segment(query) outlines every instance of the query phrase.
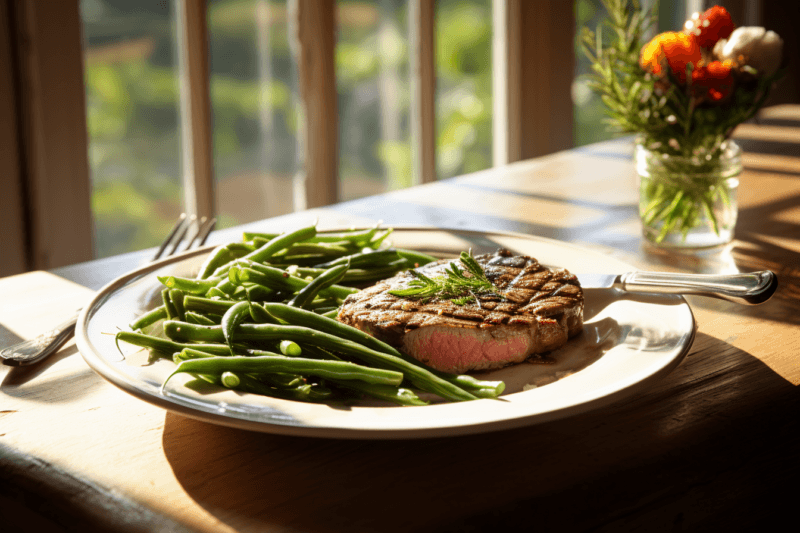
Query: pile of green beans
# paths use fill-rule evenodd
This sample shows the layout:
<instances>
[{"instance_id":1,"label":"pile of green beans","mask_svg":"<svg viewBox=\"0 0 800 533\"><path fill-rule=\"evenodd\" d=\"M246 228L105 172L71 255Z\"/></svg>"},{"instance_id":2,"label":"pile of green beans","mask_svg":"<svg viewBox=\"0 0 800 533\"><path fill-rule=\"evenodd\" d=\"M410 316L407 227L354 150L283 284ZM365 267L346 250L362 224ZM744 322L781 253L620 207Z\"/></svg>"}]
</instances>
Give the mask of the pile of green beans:
<instances>
[{"instance_id":1,"label":"pile of green beans","mask_svg":"<svg viewBox=\"0 0 800 533\"><path fill-rule=\"evenodd\" d=\"M427 405L417 392L424 391L453 402L498 397L504 390L503 382L478 380L468 375L455 375L433 370L393 347L334 319L343 300L363 287L407 269L427 264L437 258L417 252L383 246L392 229L372 229L318 234L314 225L282 234L245 233L243 241L215 247L194 277L160 276L162 304L129 324L132 331L120 331L116 336L119 341L149 349L154 356L168 358L178 366L165 382L164 387L175 374L186 373L201 381L242 392L300 401L347 401L370 398L406 406Z\"/></svg>"}]
</instances>

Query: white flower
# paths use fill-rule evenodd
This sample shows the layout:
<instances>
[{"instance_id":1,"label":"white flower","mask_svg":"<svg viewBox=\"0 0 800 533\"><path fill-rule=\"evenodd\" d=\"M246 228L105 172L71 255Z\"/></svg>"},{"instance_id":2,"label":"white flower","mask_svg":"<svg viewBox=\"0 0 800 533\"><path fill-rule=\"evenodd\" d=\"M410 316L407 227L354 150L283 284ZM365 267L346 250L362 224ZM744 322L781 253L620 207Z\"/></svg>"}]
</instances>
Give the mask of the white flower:
<instances>
[{"instance_id":1,"label":"white flower","mask_svg":"<svg viewBox=\"0 0 800 533\"><path fill-rule=\"evenodd\" d=\"M732 33L728 39L722 39L717 42L713 50L714 56L721 61L731 60L741 67L746 65L758 71L759 75L768 76L775 73L780 66L783 43L782 39L773 31L767 31L762 27L739 27Z\"/></svg>"}]
</instances>

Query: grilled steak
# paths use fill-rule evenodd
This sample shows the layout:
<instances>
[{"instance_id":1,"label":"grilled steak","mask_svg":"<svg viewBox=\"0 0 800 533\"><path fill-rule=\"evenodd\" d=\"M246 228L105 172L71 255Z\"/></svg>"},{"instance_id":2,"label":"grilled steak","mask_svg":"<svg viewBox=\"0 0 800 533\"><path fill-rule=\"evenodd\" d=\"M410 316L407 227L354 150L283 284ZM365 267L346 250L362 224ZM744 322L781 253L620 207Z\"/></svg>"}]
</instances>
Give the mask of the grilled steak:
<instances>
[{"instance_id":1,"label":"grilled steak","mask_svg":"<svg viewBox=\"0 0 800 533\"><path fill-rule=\"evenodd\" d=\"M496 368L523 361L532 355L551 351L565 344L569 338L582 330L583 314L583 293L576 277L565 270L552 270L544 267L534 258L514 255L507 250L501 249L496 252L475 257L489 279L497 288L499 294L483 294L469 302L459 305L452 300L434 298L429 300L392 295L388 292L406 288L415 277L404 272L348 297L340 309L337 320L355 327L397 347L422 362L438 370L455 373ZM444 269L457 260L443 260L416 269L430 278L444 275Z\"/></svg>"}]
</instances>

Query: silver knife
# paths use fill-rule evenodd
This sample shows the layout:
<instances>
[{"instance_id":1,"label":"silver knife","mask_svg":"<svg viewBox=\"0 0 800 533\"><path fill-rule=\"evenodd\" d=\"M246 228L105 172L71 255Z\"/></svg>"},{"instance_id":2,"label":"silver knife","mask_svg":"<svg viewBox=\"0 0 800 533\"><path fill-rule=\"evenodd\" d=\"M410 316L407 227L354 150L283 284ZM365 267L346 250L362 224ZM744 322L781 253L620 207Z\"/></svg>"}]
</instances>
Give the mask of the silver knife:
<instances>
[{"instance_id":1,"label":"silver knife","mask_svg":"<svg viewBox=\"0 0 800 533\"><path fill-rule=\"evenodd\" d=\"M612 288L635 293L695 295L719 298L742 304L755 305L767 301L774 293L778 284L777 276L770 270L726 275L690 274L642 271L635 271L617 275L607 274L576 274L583 288Z\"/></svg>"}]
</instances>

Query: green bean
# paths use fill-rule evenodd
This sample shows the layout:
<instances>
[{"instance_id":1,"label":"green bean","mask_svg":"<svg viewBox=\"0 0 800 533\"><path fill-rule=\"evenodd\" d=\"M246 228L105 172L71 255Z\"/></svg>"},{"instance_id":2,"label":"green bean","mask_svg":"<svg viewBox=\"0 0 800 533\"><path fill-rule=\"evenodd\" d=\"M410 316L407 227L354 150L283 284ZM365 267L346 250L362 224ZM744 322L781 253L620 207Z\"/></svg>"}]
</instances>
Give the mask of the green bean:
<instances>
[{"instance_id":1,"label":"green bean","mask_svg":"<svg viewBox=\"0 0 800 533\"><path fill-rule=\"evenodd\" d=\"M229 355L230 351L229 347L223 344L187 344L175 342L170 340L134 332L120 331L116 335L117 346L120 340L121 341L145 348L152 349L171 354L182 351L184 348L191 347L192 349L216 355Z\"/></svg>"},{"instance_id":2,"label":"green bean","mask_svg":"<svg viewBox=\"0 0 800 533\"><path fill-rule=\"evenodd\" d=\"M249 375L236 372L226 371L220 377L220 381L223 386L243 392L247 392L290 399L295 399L307 401L323 401L329 399L332 394L331 390L325 387L301 383L293 386L279 386L272 388L259 380Z\"/></svg>"},{"instance_id":3,"label":"green bean","mask_svg":"<svg viewBox=\"0 0 800 533\"><path fill-rule=\"evenodd\" d=\"M244 341L251 340L269 340L273 339L290 340L303 344L310 344L345 354L367 363L400 370L420 389L435 393L446 399L455 401L476 399L476 397L458 386L417 365L397 356L374 350L361 344L326 333L305 327L299 326L264 325L242 324L237 331L237 338ZM167 320L164 324L165 333L171 322ZM198 340L209 340L202 336L198 336Z\"/></svg>"},{"instance_id":4,"label":"green bean","mask_svg":"<svg viewBox=\"0 0 800 533\"><path fill-rule=\"evenodd\" d=\"M269 259L278 252L290 246L295 243L309 239L316 235L316 225L298 229L297 231L282 234L274 238L256 250L244 256L244 258L257 262L263 262Z\"/></svg>"},{"instance_id":5,"label":"green bean","mask_svg":"<svg viewBox=\"0 0 800 533\"><path fill-rule=\"evenodd\" d=\"M185 321L184 308L184 299L185 295L183 291L179 289L169 289L169 298L175 308L176 316L179 320Z\"/></svg>"},{"instance_id":6,"label":"green bean","mask_svg":"<svg viewBox=\"0 0 800 533\"><path fill-rule=\"evenodd\" d=\"M422 400L411 390L406 388L387 385L378 385L355 381L348 382L334 379L327 380L339 386L382 400L405 406L421 406L428 405L429 402Z\"/></svg>"},{"instance_id":7,"label":"green bean","mask_svg":"<svg viewBox=\"0 0 800 533\"><path fill-rule=\"evenodd\" d=\"M261 240L265 243L271 240L280 235L279 233L273 233L251 232L243 232L243 241L252 241Z\"/></svg>"},{"instance_id":8,"label":"green bean","mask_svg":"<svg viewBox=\"0 0 800 533\"><path fill-rule=\"evenodd\" d=\"M249 283L245 285L245 298L249 301L258 301L262 302L267 301L280 301L286 298L282 292L257 284Z\"/></svg>"},{"instance_id":9,"label":"green bean","mask_svg":"<svg viewBox=\"0 0 800 533\"><path fill-rule=\"evenodd\" d=\"M218 278L212 278L200 280L173 276L158 276L159 281L168 288L173 289L179 289L187 293L198 295L204 295L209 289L213 287L222 280Z\"/></svg>"},{"instance_id":10,"label":"green bean","mask_svg":"<svg viewBox=\"0 0 800 533\"><path fill-rule=\"evenodd\" d=\"M356 244L369 242L377 232L378 228L377 227L366 230L352 230L344 232L319 233L313 237L306 239L309 242L348 242ZM274 234L251 232L243 232L243 239L247 241L257 239L270 240L275 238L278 234Z\"/></svg>"},{"instance_id":11,"label":"green bean","mask_svg":"<svg viewBox=\"0 0 800 533\"><path fill-rule=\"evenodd\" d=\"M298 344L293 341L284 340L280 342L279 348L281 353L286 356L299 357L302 353L302 349Z\"/></svg>"},{"instance_id":12,"label":"green bean","mask_svg":"<svg viewBox=\"0 0 800 533\"><path fill-rule=\"evenodd\" d=\"M323 361L311 359L287 357L279 354L274 354L267 356L227 356L206 358L188 359L180 363L177 368L167 379L164 384L175 375L179 373L208 374L220 374L226 371L248 374L257 373L292 373L312 375L322 378L329 378L343 380L357 380L375 384L400 385L403 379L403 373L395 371L365 367L357 364L343 361Z\"/></svg>"},{"instance_id":13,"label":"green bean","mask_svg":"<svg viewBox=\"0 0 800 533\"><path fill-rule=\"evenodd\" d=\"M168 317L167 313L166 306L162 305L148 312L137 319L128 326L134 330L140 330Z\"/></svg>"},{"instance_id":14,"label":"green bean","mask_svg":"<svg viewBox=\"0 0 800 533\"><path fill-rule=\"evenodd\" d=\"M305 380L302 376L297 374L277 373L270 373L268 374L254 374L253 376L260 381L264 382L274 387L287 388L294 388L305 384Z\"/></svg>"},{"instance_id":15,"label":"green bean","mask_svg":"<svg viewBox=\"0 0 800 533\"><path fill-rule=\"evenodd\" d=\"M284 399L316 402L328 400L331 396L332 390L316 385L305 384L301 381L295 385L282 385L280 380L276 380L277 385L271 386L272 380L268 384L246 374L228 372L239 380L239 384L233 389L239 391ZM225 386L222 380L222 375L214 374L193 374L198 378L219 386Z\"/></svg>"},{"instance_id":16,"label":"green bean","mask_svg":"<svg viewBox=\"0 0 800 533\"><path fill-rule=\"evenodd\" d=\"M216 355L204 351L193 348L186 346L181 351L173 353L172 357L173 361L176 365L186 360L193 359L214 357ZM215 354L218 355L231 355L229 354Z\"/></svg>"},{"instance_id":17,"label":"green bean","mask_svg":"<svg viewBox=\"0 0 800 533\"><path fill-rule=\"evenodd\" d=\"M354 283L361 284L386 278L414 266L407 259L399 259L381 267L369 269L350 268L342 279L342 283ZM295 269L295 275L302 277L310 277L314 278L325 272L325 269L306 267L299 267Z\"/></svg>"},{"instance_id":18,"label":"green bean","mask_svg":"<svg viewBox=\"0 0 800 533\"><path fill-rule=\"evenodd\" d=\"M332 267L309 283L296 294L288 303L291 306L303 308L309 307L309 305L320 292L337 283L341 280L349 268L349 262Z\"/></svg>"},{"instance_id":19,"label":"green bean","mask_svg":"<svg viewBox=\"0 0 800 533\"><path fill-rule=\"evenodd\" d=\"M322 316L327 316L329 315L334 317L338 314L339 306L325 306L323 307L312 307L313 312Z\"/></svg>"},{"instance_id":20,"label":"green bean","mask_svg":"<svg viewBox=\"0 0 800 533\"><path fill-rule=\"evenodd\" d=\"M215 325L219 323L213 320L207 316L202 314L191 311L186 311L184 312L186 322L202 325Z\"/></svg>"},{"instance_id":21,"label":"green bean","mask_svg":"<svg viewBox=\"0 0 800 533\"><path fill-rule=\"evenodd\" d=\"M231 255L230 251L226 245L221 245L213 249L201 266L197 278L199 281L210 277L216 268L231 261L233 258Z\"/></svg>"},{"instance_id":22,"label":"green bean","mask_svg":"<svg viewBox=\"0 0 800 533\"><path fill-rule=\"evenodd\" d=\"M314 236L316 232L315 226L311 226L289 233L280 234L267 242L254 251L242 256L245 259L260 263L267 261L275 254L297 242L302 241ZM226 276L230 266L229 263L219 267L213 272L213 276ZM220 288L224 293L226 288L221 287Z\"/></svg>"},{"instance_id":23,"label":"green bean","mask_svg":"<svg viewBox=\"0 0 800 533\"><path fill-rule=\"evenodd\" d=\"M342 301L341 299L328 297L324 298L318 297L311 301L307 307L307 309L319 313L321 308L338 308ZM276 302L269 302L272 303L278 303Z\"/></svg>"},{"instance_id":24,"label":"green bean","mask_svg":"<svg viewBox=\"0 0 800 533\"><path fill-rule=\"evenodd\" d=\"M226 296L230 297L237 286L228 278L224 278L220 282L209 290L209 292L216 290L222 292ZM205 294L208 298L209 293Z\"/></svg>"},{"instance_id":25,"label":"green bean","mask_svg":"<svg viewBox=\"0 0 800 533\"><path fill-rule=\"evenodd\" d=\"M391 276L401 271L406 270L414 265L403 259L399 259L379 268L367 269L352 269L344 276L343 283L357 283L362 284L377 281Z\"/></svg>"},{"instance_id":26,"label":"green bean","mask_svg":"<svg viewBox=\"0 0 800 533\"><path fill-rule=\"evenodd\" d=\"M352 341L377 351L400 357L400 353L397 349L358 329L333 319L322 316L312 312L280 303L269 303L262 306L270 315L291 325L303 326Z\"/></svg>"},{"instance_id":27,"label":"green bean","mask_svg":"<svg viewBox=\"0 0 800 533\"><path fill-rule=\"evenodd\" d=\"M207 326L192 324L185 322L172 320L168 320L163 323L165 335L171 340L178 342L190 342L225 343L225 338L222 330L222 326Z\"/></svg>"},{"instance_id":28,"label":"green bean","mask_svg":"<svg viewBox=\"0 0 800 533\"><path fill-rule=\"evenodd\" d=\"M370 240L367 244L368 247L375 249L379 248L383 241L393 232L393 228L389 228L381 235L379 235L373 239Z\"/></svg>"},{"instance_id":29,"label":"green bean","mask_svg":"<svg viewBox=\"0 0 800 533\"><path fill-rule=\"evenodd\" d=\"M207 313L214 313L222 315L237 302L229 300L225 300L206 298L189 295L184 297L184 306L185 310Z\"/></svg>"},{"instance_id":30,"label":"green bean","mask_svg":"<svg viewBox=\"0 0 800 533\"><path fill-rule=\"evenodd\" d=\"M276 324L281 322L271 315L260 305L254 302L250 302L249 312L252 320L256 323L271 323Z\"/></svg>"},{"instance_id":31,"label":"green bean","mask_svg":"<svg viewBox=\"0 0 800 533\"><path fill-rule=\"evenodd\" d=\"M436 258L427 254L405 249L387 249L385 250L380 250L364 252L343 257L324 263L315 266L318 268L329 268L336 265L343 264L349 260L352 268L381 268L400 259L405 259L409 266L421 266L436 261Z\"/></svg>"},{"instance_id":32,"label":"green bean","mask_svg":"<svg viewBox=\"0 0 800 533\"><path fill-rule=\"evenodd\" d=\"M240 380L240 385L235 389L240 391L286 399L304 401L319 402L329 400L332 395L332 391L328 388L320 385L316 385L301 383L297 385L290 386L274 385L271 387L257 379L246 374L236 373Z\"/></svg>"},{"instance_id":33,"label":"green bean","mask_svg":"<svg viewBox=\"0 0 800 533\"><path fill-rule=\"evenodd\" d=\"M229 299L231 298L230 294L224 292L215 286L210 289L206 294L206 298L214 298Z\"/></svg>"},{"instance_id":34,"label":"green bean","mask_svg":"<svg viewBox=\"0 0 800 533\"><path fill-rule=\"evenodd\" d=\"M250 316L250 303L245 301L237 303L229 308L223 316L221 324L226 343L230 346L233 341L233 335L236 329L244 320Z\"/></svg>"},{"instance_id":35,"label":"green bean","mask_svg":"<svg viewBox=\"0 0 800 533\"><path fill-rule=\"evenodd\" d=\"M396 250L392 249L381 250L357 253L345 256L323 263L315 265L315 268L320 268L327 269L339 265L345 264L349 261L352 268L367 266L371 266L382 265L400 258Z\"/></svg>"},{"instance_id":36,"label":"green bean","mask_svg":"<svg viewBox=\"0 0 800 533\"><path fill-rule=\"evenodd\" d=\"M275 259L280 260L282 256L312 255L331 256L335 256L346 255L351 252L351 248L331 243L312 243L304 242L295 244L287 248L279 254L274 255Z\"/></svg>"},{"instance_id":37,"label":"green bean","mask_svg":"<svg viewBox=\"0 0 800 533\"><path fill-rule=\"evenodd\" d=\"M407 261L415 268L440 260L437 258L423 253L405 249L398 249L397 252L399 256Z\"/></svg>"},{"instance_id":38,"label":"green bean","mask_svg":"<svg viewBox=\"0 0 800 533\"><path fill-rule=\"evenodd\" d=\"M241 284L247 282L255 283L278 290L289 290L294 292L299 291L306 287L310 282L304 279L293 276L284 270L264 265L259 265L252 263L245 263L249 266L233 265L229 272L229 278L232 283ZM320 296L328 296L343 299L359 290L354 288L333 284L319 291Z\"/></svg>"},{"instance_id":39,"label":"green bean","mask_svg":"<svg viewBox=\"0 0 800 533\"><path fill-rule=\"evenodd\" d=\"M338 316L339 310L338 306L337 308L331 310L323 313L320 313L321 316L328 318L334 319Z\"/></svg>"},{"instance_id":40,"label":"green bean","mask_svg":"<svg viewBox=\"0 0 800 533\"><path fill-rule=\"evenodd\" d=\"M166 311L167 319L173 319L177 318L177 311L173 303L170 299L169 289L165 287L161 292L162 301Z\"/></svg>"},{"instance_id":41,"label":"green bean","mask_svg":"<svg viewBox=\"0 0 800 533\"><path fill-rule=\"evenodd\" d=\"M236 287L231 295L231 299L237 300L239 301L248 299L248 289L252 289L254 287L249 284L245 284Z\"/></svg>"},{"instance_id":42,"label":"green bean","mask_svg":"<svg viewBox=\"0 0 800 533\"><path fill-rule=\"evenodd\" d=\"M221 377L221 381L224 387L235 389L241 384L241 380L238 374L231 372L227 371L222 373Z\"/></svg>"},{"instance_id":43,"label":"green bean","mask_svg":"<svg viewBox=\"0 0 800 533\"><path fill-rule=\"evenodd\" d=\"M228 248L232 255L236 255L236 258L240 257L256 250L260 246L256 246L251 242L233 242L226 245L226 248Z\"/></svg>"},{"instance_id":44,"label":"green bean","mask_svg":"<svg viewBox=\"0 0 800 533\"><path fill-rule=\"evenodd\" d=\"M301 279L290 275L286 271L279 269L262 265L260 268L253 264L252 267L244 267L237 265L232 265L228 273L230 282L238 285L247 282L254 283L268 287L274 290L288 290L295 291L300 290L305 287L308 283Z\"/></svg>"},{"instance_id":45,"label":"green bean","mask_svg":"<svg viewBox=\"0 0 800 533\"><path fill-rule=\"evenodd\" d=\"M300 374L278 373L257 373L259 374L252 374L260 380L274 386L285 387L294 387L305 382L304 378ZM274 356L276 352L254 349L247 349L242 351L241 355L254 356ZM334 358L335 361L340 359Z\"/></svg>"},{"instance_id":46,"label":"green bean","mask_svg":"<svg viewBox=\"0 0 800 533\"><path fill-rule=\"evenodd\" d=\"M403 359L410 363L421 367L440 378L468 391L482 391L483 397L498 397L503 391L506 385L501 381L490 381L478 380L471 376L452 374L433 369L405 354L388 344L358 329L338 321L331 317L322 316L315 313L295 308L285 304L275 303L265 304L264 309L271 315L290 324L301 325L356 342L377 351L389 354ZM494 391L493 396L486 396L488 390Z\"/></svg>"},{"instance_id":47,"label":"green bean","mask_svg":"<svg viewBox=\"0 0 800 533\"><path fill-rule=\"evenodd\" d=\"M226 264L255 250L255 246L247 243L229 243L229 244L217 247L208 257L201 267L197 279L202 280L213 276L214 272L218 269L223 268Z\"/></svg>"}]
</instances>

